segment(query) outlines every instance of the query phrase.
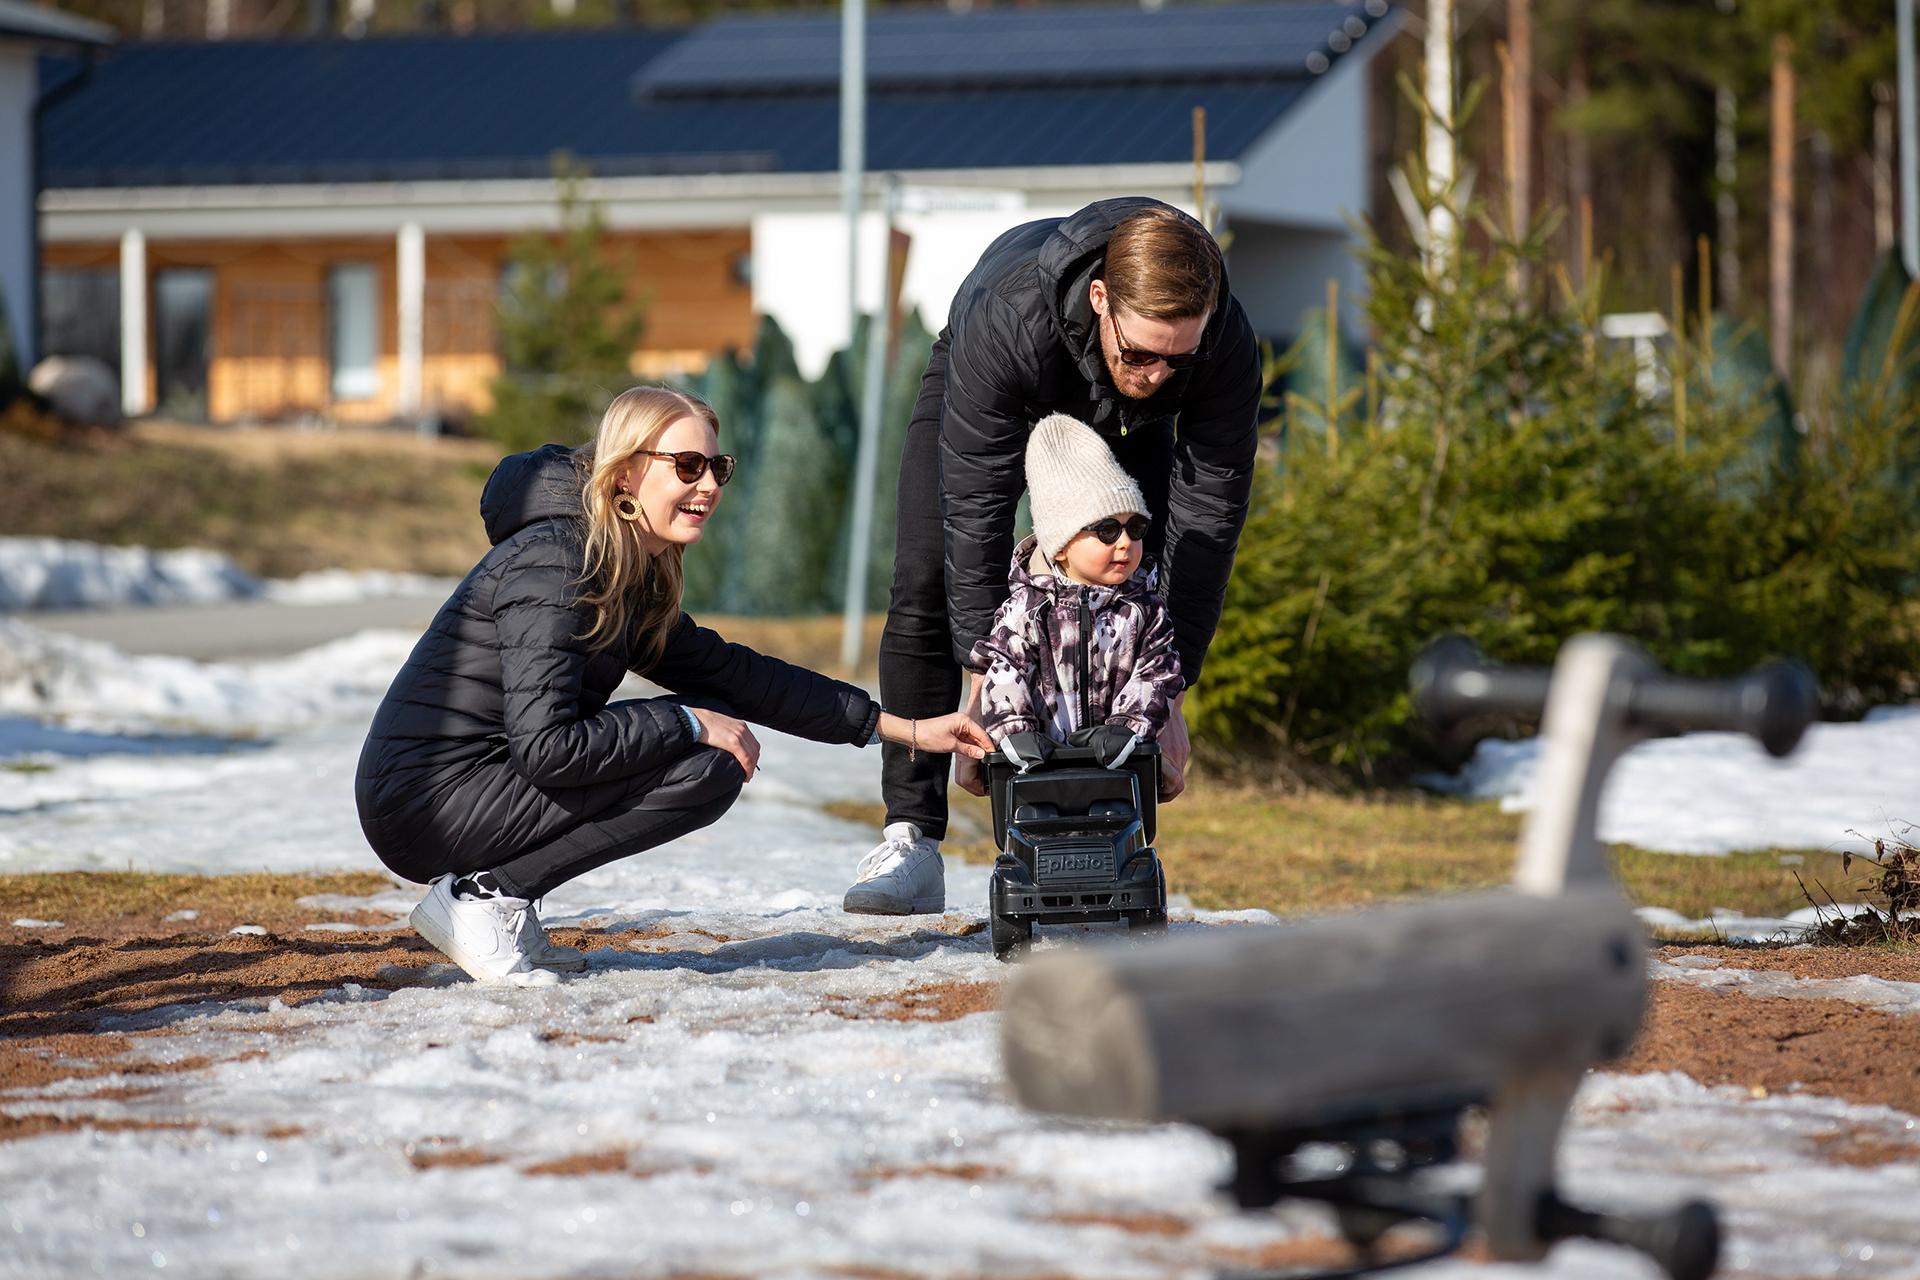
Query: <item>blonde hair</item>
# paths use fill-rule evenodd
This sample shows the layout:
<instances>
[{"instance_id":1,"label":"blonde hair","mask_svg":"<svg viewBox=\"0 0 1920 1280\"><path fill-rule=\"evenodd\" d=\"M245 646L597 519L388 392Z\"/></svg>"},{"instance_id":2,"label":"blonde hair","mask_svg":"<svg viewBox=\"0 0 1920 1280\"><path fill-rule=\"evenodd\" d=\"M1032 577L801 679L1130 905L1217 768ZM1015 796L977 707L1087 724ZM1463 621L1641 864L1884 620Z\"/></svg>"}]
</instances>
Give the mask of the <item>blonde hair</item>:
<instances>
[{"instance_id":1,"label":"blonde hair","mask_svg":"<svg viewBox=\"0 0 1920 1280\"><path fill-rule=\"evenodd\" d=\"M638 386L617 395L605 411L590 451L585 455L582 500L587 525L581 582L588 587L580 599L594 610L594 623L581 637L594 649L604 649L636 627L634 660L642 666L656 662L680 613L684 582L682 545L671 544L657 554L648 553L636 522L623 521L614 510L618 474L641 450L654 447L667 426L687 416L703 421L718 434L719 424L714 409L694 396L660 386Z\"/></svg>"},{"instance_id":2,"label":"blonde hair","mask_svg":"<svg viewBox=\"0 0 1920 1280\"><path fill-rule=\"evenodd\" d=\"M1111 297L1133 314L1156 320L1181 320L1210 313L1216 306L1223 269L1219 245L1200 223L1171 207L1149 208L1121 220L1110 237L1101 276Z\"/></svg>"}]
</instances>

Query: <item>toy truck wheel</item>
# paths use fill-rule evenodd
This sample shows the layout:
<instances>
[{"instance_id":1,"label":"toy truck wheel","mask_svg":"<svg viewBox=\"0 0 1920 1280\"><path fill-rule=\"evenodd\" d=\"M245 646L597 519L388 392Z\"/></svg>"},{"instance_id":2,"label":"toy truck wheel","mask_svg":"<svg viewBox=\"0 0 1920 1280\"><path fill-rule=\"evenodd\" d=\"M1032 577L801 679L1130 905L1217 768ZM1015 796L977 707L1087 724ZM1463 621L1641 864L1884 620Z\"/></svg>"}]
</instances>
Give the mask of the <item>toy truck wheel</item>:
<instances>
[{"instance_id":1,"label":"toy truck wheel","mask_svg":"<svg viewBox=\"0 0 1920 1280\"><path fill-rule=\"evenodd\" d=\"M996 914L990 916L991 943L995 958L1002 961L1009 961L1016 951L1023 951L1030 946L1033 934L1033 926L1025 922L1006 919Z\"/></svg>"},{"instance_id":2,"label":"toy truck wheel","mask_svg":"<svg viewBox=\"0 0 1920 1280\"><path fill-rule=\"evenodd\" d=\"M1147 910L1128 917L1128 926L1131 931L1164 931L1168 925L1164 870L1156 866L1156 904Z\"/></svg>"}]
</instances>

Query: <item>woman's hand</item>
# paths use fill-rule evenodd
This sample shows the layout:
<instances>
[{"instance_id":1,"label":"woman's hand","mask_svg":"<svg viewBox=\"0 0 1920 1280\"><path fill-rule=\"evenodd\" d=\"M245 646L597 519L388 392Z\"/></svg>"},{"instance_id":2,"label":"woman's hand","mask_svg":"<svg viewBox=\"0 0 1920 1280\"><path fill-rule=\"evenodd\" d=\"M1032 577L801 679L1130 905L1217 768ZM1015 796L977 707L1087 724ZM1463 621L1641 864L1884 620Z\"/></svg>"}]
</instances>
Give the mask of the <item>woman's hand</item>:
<instances>
[{"instance_id":1,"label":"woman's hand","mask_svg":"<svg viewBox=\"0 0 1920 1280\"><path fill-rule=\"evenodd\" d=\"M747 781L751 781L757 772L760 746L747 723L739 719L699 707L688 707L702 726L701 744L725 751L732 755L740 765Z\"/></svg>"},{"instance_id":2,"label":"woman's hand","mask_svg":"<svg viewBox=\"0 0 1920 1280\"><path fill-rule=\"evenodd\" d=\"M885 712L880 715L879 732L884 739L920 750L943 754L950 753L978 760L993 749L994 745L984 729L964 712L914 721Z\"/></svg>"}]
</instances>

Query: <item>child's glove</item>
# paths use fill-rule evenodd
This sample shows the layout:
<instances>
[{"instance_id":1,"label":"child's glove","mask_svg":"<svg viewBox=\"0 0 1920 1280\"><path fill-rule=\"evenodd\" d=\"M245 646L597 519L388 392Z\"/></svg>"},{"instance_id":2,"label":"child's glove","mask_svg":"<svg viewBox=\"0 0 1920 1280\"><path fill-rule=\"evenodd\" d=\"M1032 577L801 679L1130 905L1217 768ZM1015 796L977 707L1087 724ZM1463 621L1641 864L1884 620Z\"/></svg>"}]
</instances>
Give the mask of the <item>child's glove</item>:
<instances>
[{"instance_id":1,"label":"child's glove","mask_svg":"<svg viewBox=\"0 0 1920 1280\"><path fill-rule=\"evenodd\" d=\"M1100 764L1109 769L1122 768L1140 741L1139 736L1126 728L1114 725L1096 725L1078 730L1070 738L1075 746L1092 747Z\"/></svg>"},{"instance_id":2,"label":"child's glove","mask_svg":"<svg viewBox=\"0 0 1920 1280\"><path fill-rule=\"evenodd\" d=\"M1015 764L1018 770L1023 773L1040 764L1044 764L1052 755L1057 745L1052 739L1036 732L1024 731L1006 735L1000 742L1000 748Z\"/></svg>"}]
</instances>

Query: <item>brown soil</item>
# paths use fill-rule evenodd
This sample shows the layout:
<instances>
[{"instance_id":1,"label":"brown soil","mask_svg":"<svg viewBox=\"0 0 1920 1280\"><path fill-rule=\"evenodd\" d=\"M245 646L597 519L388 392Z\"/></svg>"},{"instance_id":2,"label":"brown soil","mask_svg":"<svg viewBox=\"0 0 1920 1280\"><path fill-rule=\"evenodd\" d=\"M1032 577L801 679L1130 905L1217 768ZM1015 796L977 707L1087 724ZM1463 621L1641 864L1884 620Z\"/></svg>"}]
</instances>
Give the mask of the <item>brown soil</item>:
<instances>
[{"instance_id":1,"label":"brown soil","mask_svg":"<svg viewBox=\"0 0 1920 1280\"><path fill-rule=\"evenodd\" d=\"M530 1175L556 1176L580 1176L599 1173L624 1172L627 1168L628 1152L616 1149L596 1152L580 1153L553 1160L525 1166L522 1171Z\"/></svg>"},{"instance_id":2,"label":"brown soil","mask_svg":"<svg viewBox=\"0 0 1920 1280\"><path fill-rule=\"evenodd\" d=\"M914 1177L935 1177L948 1178L971 1183L995 1180L1005 1177L1008 1171L1000 1167L978 1163L944 1164L927 1164L906 1166L884 1166L863 1171L861 1177L866 1181L875 1182Z\"/></svg>"},{"instance_id":3,"label":"brown soil","mask_svg":"<svg viewBox=\"0 0 1920 1280\"><path fill-rule=\"evenodd\" d=\"M444 1145L430 1143L422 1145L410 1145L406 1152L407 1158L414 1168L422 1170L437 1168L462 1168L483 1166L500 1163L502 1158L483 1151L463 1147L450 1143Z\"/></svg>"},{"instance_id":4,"label":"brown soil","mask_svg":"<svg viewBox=\"0 0 1920 1280\"><path fill-rule=\"evenodd\" d=\"M1682 983L1655 982L1647 1018L1631 1055L1613 1068L1627 1072L1679 1071L1706 1085L1732 1085L1773 1093L1797 1088L1854 1103L1883 1105L1920 1115L1920 1018L1889 1015L1837 1000L1757 997Z\"/></svg>"},{"instance_id":5,"label":"brown soil","mask_svg":"<svg viewBox=\"0 0 1920 1280\"><path fill-rule=\"evenodd\" d=\"M1174 1215L1161 1213L1144 1212L1133 1214L1102 1214L1098 1213L1053 1215L1047 1221L1070 1226L1104 1226L1135 1234L1172 1239L1184 1236L1192 1231L1192 1223Z\"/></svg>"},{"instance_id":6,"label":"brown soil","mask_svg":"<svg viewBox=\"0 0 1920 1280\"><path fill-rule=\"evenodd\" d=\"M909 988L896 994L855 998L830 996L826 1011L849 1020L874 1019L902 1021L952 1021L971 1014L990 1011L997 1006L998 984L956 981Z\"/></svg>"},{"instance_id":7,"label":"brown soil","mask_svg":"<svg viewBox=\"0 0 1920 1280\"><path fill-rule=\"evenodd\" d=\"M1853 1127L1813 1138L1813 1144L1823 1160L1830 1163L1862 1167L1870 1167L1888 1164L1920 1162L1920 1141L1902 1141L1889 1138L1886 1134L1858 1127Z\"/></svg>"}]
</instances>

